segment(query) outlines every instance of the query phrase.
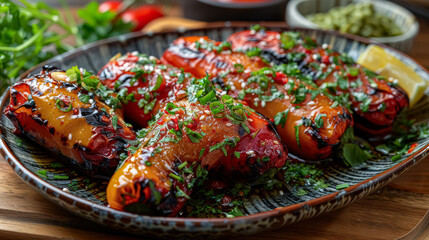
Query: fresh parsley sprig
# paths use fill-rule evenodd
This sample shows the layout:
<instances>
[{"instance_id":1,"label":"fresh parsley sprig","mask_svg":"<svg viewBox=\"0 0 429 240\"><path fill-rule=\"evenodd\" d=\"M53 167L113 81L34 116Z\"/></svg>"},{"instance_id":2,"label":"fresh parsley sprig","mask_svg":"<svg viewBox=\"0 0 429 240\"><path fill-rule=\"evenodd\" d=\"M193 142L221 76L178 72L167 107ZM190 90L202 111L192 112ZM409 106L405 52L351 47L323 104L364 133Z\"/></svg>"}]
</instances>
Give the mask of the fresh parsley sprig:
<instances>
[{"instance_id":1,"label":"fresh parsley sprig","mask_svg":"<svg viewBox=\"0 0 429 240\"><path fill-rule=\"evenodd\" d=\"M65 14L49 6L42 1L32 4L25 0L19 0L19 4L9 0L5 0L0 3L0 94L7 87L21 74L28 69L54 56L65 52L90 42L126 33L131 32L132 24L126 24L121 20L117 18L117 14L109 11L102 13L98 11L98 3L94 2L89 3L84 9L78 10L79 20L80 24L76 25L75 21L71 15L67 4L62 0L61 1ZM70 37L74 38L76 44L70 45L63 40ZM63 17L64 14L68 21Z\"/></svg>"}]
</instances>

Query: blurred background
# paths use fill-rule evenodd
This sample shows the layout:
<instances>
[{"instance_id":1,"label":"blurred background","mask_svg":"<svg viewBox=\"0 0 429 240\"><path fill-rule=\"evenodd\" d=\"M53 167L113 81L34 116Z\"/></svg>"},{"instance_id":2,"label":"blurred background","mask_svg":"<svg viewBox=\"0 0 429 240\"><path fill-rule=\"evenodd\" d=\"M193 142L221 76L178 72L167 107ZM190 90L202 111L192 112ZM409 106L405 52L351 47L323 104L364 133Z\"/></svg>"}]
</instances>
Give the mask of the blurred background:
<instances>
[{"instance_id":1,"label":"blurred background","mask_svg":"<svg viewBox=\"0 0 429 240\"><path fill-rule=\"evenodd\" d=\"M78 0L1 0L0 5L0 72L1 88L3 89L27 69L51 57L91 42L123 34L142 31L147 32L154 32L206 27L216 24L226 25L224 21L232 21L247 25L258 23L282 26L329 29L372 39L414 56L429 56L427 48L416 50L412 47L418 35L425 42L429 33L428 29L429 13L429 0L379 0L375 1L353 0L161 0L138 0L110 1L98 0L94 1ZM421 57L423 66L429 67L429 57Z\"/></svg>"}]
</instances>

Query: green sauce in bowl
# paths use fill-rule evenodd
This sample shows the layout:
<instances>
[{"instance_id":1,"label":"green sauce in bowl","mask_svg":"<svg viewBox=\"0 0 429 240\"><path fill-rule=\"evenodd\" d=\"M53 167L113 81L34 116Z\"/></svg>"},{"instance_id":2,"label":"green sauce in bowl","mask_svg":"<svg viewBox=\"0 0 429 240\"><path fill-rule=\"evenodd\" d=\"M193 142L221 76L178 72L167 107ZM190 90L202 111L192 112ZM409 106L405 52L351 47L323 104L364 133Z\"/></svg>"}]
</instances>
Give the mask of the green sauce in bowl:
<instances>
[{"instance_id":1,"label":"green sauce in bowl","mask_svg":"<svg viewBox=\"0 0 429 240\"><path fill-rule=\"evenodd\" d=\"M344 6L332 8L329 12L325 13L312 14L307 16L308 19L316 24L321 28L326 29L336 30L344 33L348 33L358 35L365 37L386 37L397 36L403 34L402 30L398 26L393 20L386 16L376 12L372 3L360 3L356 4L351 4Z\"/></svg>"}]
</instances>

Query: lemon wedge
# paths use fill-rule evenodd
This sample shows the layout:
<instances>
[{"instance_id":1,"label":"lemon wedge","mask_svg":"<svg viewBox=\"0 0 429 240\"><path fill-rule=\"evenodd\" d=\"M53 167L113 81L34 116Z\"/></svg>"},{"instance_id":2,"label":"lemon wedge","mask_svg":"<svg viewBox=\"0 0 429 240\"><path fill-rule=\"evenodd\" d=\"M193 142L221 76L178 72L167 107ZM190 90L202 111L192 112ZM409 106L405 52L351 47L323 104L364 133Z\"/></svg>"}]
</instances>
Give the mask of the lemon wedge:
<instances>
[{"instance_id":1,"label":"lemon wedge","mask_svg":"<svg viewBox=\"0 0 429 240\"><path fill-rule=\"evenodd\" d=\"M427 82L420 77L413 69L392 55L386 52L382 47L374 45L369 45L366 49L360 56L357 63L370 70L376 72L387 79L391 80L393 79L397 79L399 85L408 95L411 107L419 101L424 94L427 87Z\"/></svg>"}]
</instances>

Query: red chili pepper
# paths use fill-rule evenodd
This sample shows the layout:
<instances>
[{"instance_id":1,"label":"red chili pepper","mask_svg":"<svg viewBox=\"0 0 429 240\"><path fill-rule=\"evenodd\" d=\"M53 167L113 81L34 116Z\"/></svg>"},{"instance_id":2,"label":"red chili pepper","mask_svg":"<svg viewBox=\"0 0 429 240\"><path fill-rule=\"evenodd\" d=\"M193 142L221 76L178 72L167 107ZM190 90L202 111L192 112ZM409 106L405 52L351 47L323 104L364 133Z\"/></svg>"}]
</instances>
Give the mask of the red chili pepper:
<instances>
[{"instance_id":1,"label":"red chili pepper","mask_svg":"<svg viewBox=\"0 0 429 240\"><path fill-rule=\"evenodd\" d=\"M102 121L108 123L106 122L110 122L109 118L107 116L103 115L101 118Z\"/></svg>"},{"instance_id":2,"label":"red chili pepper","mask_svg":"<svg viewBox=\"0 0 429 240\"><path fill-rule=\"evenodd\" d=\"M309 54L313 53L312 52L310 49L304 49L304 53Z\"/></svg>"},{"instance_id":3,"label":"red chili pepper","mask_svg":"<svg viewBox=\"0 0 429 240\"><path fill-rule=\"evenodd\" d=\"M413 143L410 147L408 151L408 153L411 153L413 151L415 151L413 150L417 147L418 143Z\"/></svg>"},{"instance_id":4,"label":"red chili pepper","mask_svg":"<svg viewBox=\"0 0 429 240\"><path fill-rule=\"evenodd\" d=\"M187 126L191 129L195 129L197 126L198 124L195 119L194 122L189 123Z\"/></svg>"},{"instance_id":5,"label":"red chili pepper","mask_svg":"<svg viewBox=\"0 0 429 240\"><path fill-rule=\"evenodd\" d=\"M328 64L330 63L329 56L326 55L322 56L321 60L323 62L321 63Z\"/></svg>"},{"instance_id":6,"label":"red chili pepper","mask_svg":"<svg viewBox=\"0 0 429 240\"><path fill-rule=\"evenodd\" d=\"M276 83L282 84L286 84L288 82L288 78L287 77L284 73L278 72L276 72L276 75L272 78L274 79Z\"/></svg>"},{"instance_id":7,"label":"red chili pepper","mask_svg":"<svg viewBox=\"0 0 429 240\"><path fill-rule=\"evenodd\" d=\"M179 130L178 121L177 117L175 118L170 119L173 121L174 125L174 128L177 132Z\"/></svg>"}]
</instances>

